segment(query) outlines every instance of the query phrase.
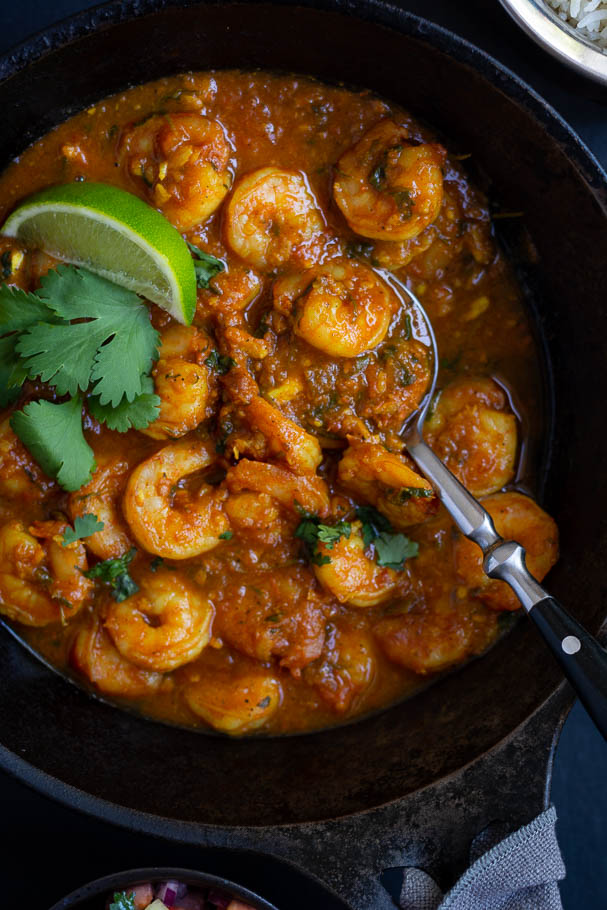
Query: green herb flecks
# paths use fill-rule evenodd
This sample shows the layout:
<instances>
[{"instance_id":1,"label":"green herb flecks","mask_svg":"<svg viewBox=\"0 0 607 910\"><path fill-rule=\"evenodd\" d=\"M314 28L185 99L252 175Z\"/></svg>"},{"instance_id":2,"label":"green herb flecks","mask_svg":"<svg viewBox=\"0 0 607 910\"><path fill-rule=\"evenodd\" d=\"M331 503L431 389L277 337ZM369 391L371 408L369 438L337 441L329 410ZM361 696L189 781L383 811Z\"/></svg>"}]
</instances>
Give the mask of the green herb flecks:
<instances>
[{"instance_id":1,"label":"green herb flecks","mask_svg":"<svg viewBox=\"0 0 607 910\"><path fill-rule=\"evenodd\" d=\"M220 354L217 350L213 350L209 356L204 361L207 366L221 375L225 375L232 367L236 365L236 361L232 358L228 356Z\"/></svg>"},{"instance_id":2,"label":"green herb flecks","mask_svg":"<svg viewBox=\"0 0 607 910\"><path fill-rule=\"evenodd\" d=\"M194 245L188 242L188 247L194 258L194 266L196 277L197 287L205 289L209 288L209 282L218 274L225 270L225 264L220 260L210 254L204 252Z\"/></svg>"},{"instance_id":3,"label":"green herb flecks","mask_svg":"<svg viewBox=\"0 0 607 910\"><path fill-rule=\"evenodd\" d=\"M318 551L318 543L322 544L326 550L332 550L334 546L342 537L349 538L351 533L351 523L342 520L333 525L322 524L318 516L306 512L299 507L304 516L295 530L295 536L303 541L308 559L312 564L320 566L330 563L330 557Z\"/></svg>"},{"instance_id":4,"label":"green herb flecks","mask_svg":"<svg viewBox=\"0 0 607 910\"><path fill-rule=\"evenodd\" d=\"M87 537L104 529L104 523L98 519L96 515L90 513L86 513L75 518L73 528L67 528L63 535L62 546L66 547L70 544Z\"/></svg>"},{"instance_id":5,"label":"green herb flecks","mask_svg":"<svg viewBox=\"0 0 607 910\"><path fill-rule=\"evenodd\" d=\"M406 559L418 556L419 545L401 533L395 533L388 519L371 506L357 506L356 513L362 524L362 534L365 547L374 546L377 565L399 571L403 569Z\"/></svg>"},{"instance_id":6,"label":"green herb flecks","mask_svg":"<svg viewBox=\"0 0 607 910\"><path fill-rule=\"evenodd\" d=\"M109 910L135 910L135 903L134 901L135 897L134 892L128 892L124 891L114 893L112 901L109 906Z\"/></svg>"},{"instance_id":7,"label":"green herb flecks","mask_svg":"<svg viewBox=\"0 0 607 910\"><path fill-rule=\"evenodd\" d=\"M112 596L117 602L121 602L139 591L139 587L129 574L128 567L137 552L134 547L121 557L111 558L99 563L89 570L83 573L88 579L97 579L109 585L112 590Z\"/></svg>"}]
</instances>

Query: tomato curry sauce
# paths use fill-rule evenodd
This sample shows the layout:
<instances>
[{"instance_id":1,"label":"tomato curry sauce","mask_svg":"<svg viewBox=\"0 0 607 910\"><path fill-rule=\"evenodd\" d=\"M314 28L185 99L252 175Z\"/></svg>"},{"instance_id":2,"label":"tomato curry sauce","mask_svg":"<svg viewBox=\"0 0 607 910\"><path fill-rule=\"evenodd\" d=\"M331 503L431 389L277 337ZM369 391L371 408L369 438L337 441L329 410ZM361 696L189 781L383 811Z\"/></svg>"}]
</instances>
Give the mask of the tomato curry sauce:
<instances>
[{"instance_id":1,"label":"tomato curry sauce","mask_svg":"<svg viewBox=\"0 0 607 910\"><path fill-rule=\"evenodd\" d=\"M539 360L515 278L494 237L487 199L471 184L457 155L402 109L373 95L294 76L230 71L179 75L112 96L67 121L24 152L0 178L1 218L32 192L56 184L90 181L121 187L157 208L214 267L199 283L195 321L184 327L152 303L149 316L160 335L160 351L152 373L161 413L148 428L119 433L97 422L84 405L85 436L95 455L96 470L90 482L68 494L46 476L10 427L10 413L45 392L40 382L29 382L0 422L0 609L41 654L103 695L162 720L232 733L303 731L340 723L409 695L435 675L484 651L497 638L499 613L519 606L507 586L483 576L478 547L459 536L432 488L404 453L398 430L423 397L431 374L428 352L398 283L415 291L432 320L441 356L439 387L425 428L428 442L493 515L498 531L526 545L530 570L541 580L558 556L555 524L523 490L533 492L533 472L519 455L539 434L541 415ZM41 252L0 237L4 281L31 290L57 261ZM121 597L90 568L127 554L129 585ZM81 516L95 515L104 529L63 547L65 529Z\"/></svg>"}]
</instances>

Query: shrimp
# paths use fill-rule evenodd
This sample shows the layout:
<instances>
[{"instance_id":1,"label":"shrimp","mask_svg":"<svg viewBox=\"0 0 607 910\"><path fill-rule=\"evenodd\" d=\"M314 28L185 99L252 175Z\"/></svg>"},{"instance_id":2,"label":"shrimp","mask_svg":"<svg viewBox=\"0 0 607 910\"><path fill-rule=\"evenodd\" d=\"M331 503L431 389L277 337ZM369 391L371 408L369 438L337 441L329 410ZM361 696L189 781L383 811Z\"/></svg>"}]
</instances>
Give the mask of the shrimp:
<instances>
[{"instance_id":1,"label":"shrimp","mask_svg":"<svg viewBox=\"0 0 607 910\"><path fill-rule=\"evenodd\" d=\"M32 458L29 453L10 427L9 418L7 417L0 422L0 496L15 502L17 501L24 505L29 505L42 503L50 493L56 490L56 484L47 477Z\"/></svg>"},{"instance_id":2,"label":"shrimp","mask_svg":"<svg viewBox=\"0 0 607 910\"><path fill-rule=\"evenodd\" d=\"M412 609L402 615L389 616L379 621L373 628L373 632L386 656L392 661L417 674L423 675L439 672L461 662L468 657L482 652L494 638L497 626L496 617L481 607L474 609L469 606L466 612L451 603L449 598L442 593L435 603Z\"/></svg>"},{"instance_id":3,"label":"shrimp","mask_svg":"<svg viewBox=\"0 0 607 910\"><path fill-rule=\"evenodd\" d=\"M350 437L349 446L338 465L338 476L342 485L376 507L396 528L405 528L422 522L438 511L439 501L430 483L410 468L399 455L391 453L379 444L371 442L359 442Z\"/></svg>"},{"instance_id":4,"label":"shrimp","mask_svg":"<svg viewBox=\"0 0 607 910\"><path fill-rule=\"evenodd\" d=\"M217 672L203 676L190 684L184 692L186 702L193 712L216 730L233 735L240 735L261 728L275 713L282 703L282 688L277 678L266 671L260 669L246 673L241 673L235 678L233 672Z\"/></svg>"},{"instance_id":5,"label":"shrimp","mask_svg":"<svg viewBox=\"0 0 607 910\"><path fill-rule=\"evenodd\" d=\"M344 620L335 620L327 623L327 635L322 656L304 670L303 674L305 682L315 686L323 700L336 712L343 713L350 709L355 699L372 685L377 671L376 646L371 636L363 630L353 627Z\"/></svg>"},{"instance_id":6,"label":"shrimp","mask_svg":"<svg viewBox=\"0 0 607 910\"><path fill-rule=\"evenodd\" d=\"M383 120L363 135L359 141L339 159L333 190L335 201L353 231L367 238L392 241L403 241L417 236L437 218L442 204L443 192L442 166L446 157L445 150L439 144L415 144L409 137L407 129L389 120Z\"/></svg>"},{"instance_id":7,"label":"shrimp","mask_svg":"<svg viewBox=\"0 0 607 910\"><path fill-rule=\"evenodd\" d=\"M532 574L540 583L558 559L558 529L553 519L532 499L517 492L497 493L483 501L483 505L492 516L497 532L506 539L518 541L526 549L526 564ZM458 537L455 543L454 552L456 569L463 582L471 588L471 593L492 609L498 611L519 609L520 603L514 593L505 582L487 577L483 570L481 549L467 538Z\"/></svg>"},{"instance_id":8,"label":"shrimp","mask_svg":"<svg viewBox=\"0 0 607 910\"><path fill-rule=\"evenodd\" d=\"M361 531L361 523L357 521L350 524L349 536L343 536L329 548L326 544L319 542L317 548L319 555L330 559L326 564L313 566L317 580L341 602L351 606L364 608L383 602L389 598L398 582L398 574L391 569L378 566L375 561L365 554L365 546Z\"/></svg>"},{"instance_id":9,"label":"shrimp","mask_svg":"<svg viewBox=\"0 0 607 910\"><path fill-rule=\"evenodd\" d=\"M210 351L210 341L203 331L192 326L172 325L163 332L158 360L153 369L155 393L160 397L160 412L158 418L141 432L155 439L177 438L184 435L198 426L208 414L211 392L209 381L209 372L203 361Z\"/></svg>"},{"instance_id":10,"label":"shrimp","mask_svg":"<svg viewBox=\"0 0 607 910\"><path fill-rule=\"evenodd\" d=\"M275 283L273 291L275 308L283 313L292 313L294 321L293 332L314 347L334 356L355 357L376 347L386 336L393 316L399 309L399 300L391 289L369 268L354 260L340 260L330 262L297 274L286 276Z\"/></svg>"},{"instance_id":11,"label":"shrimp","mask_svg":"<svg viewBox=\"0 0 607 910\"><path fill-rule=\"evenodd\" d=\"M157 672L165 672L173 670L196 659L210 640L214 613L213 605L197 591L194 585L173 571L159 569L155 572L148 571L141 581L141 590L119 603L112 601L107 610L105 626L119 652L124 658L142 669Z\"/></svg>"},{"instance_id":12,"label":"shrimp","mask_svg":"<svg viewBox=\"0 0 607 910\"><path fill-rule=\"evenodd\" d=\"M29 626L43 626L56 622L64 622L77 614L92 593L93 583L82 574L88 567L84 545L78 541L63 548L63 534L68 526L61 521L35 522L28 530L22 522L16 520L7 523L0 530L0 613L16 621Z\"/></svg>"},{"instance_id":13,"label":"shrimp","mask_svg":"<svg viewBox=\"0 0 607 910\"><path fill-rule=\"evenodd\" d=\"M308 569L300 566L289 566L272 570L251 572L244 578L223 582L217 581L217 588L211 595L217 610L214 632L239 651L257 661L268 662L273 656L280 657L280 664L298 678L303 667L321 655L325 636L325 621L328 604L314 582L314 578Z\"/></svg>"},{"instance_id":14,"label":"shrimp","mask_svg":"<svg viewBox=\"0 0 607 910\"><path fill-rule=\"evenodd\" d=\"M453 382L440 392L435 408L424 427L427 442L455 475L473 495L480 497L498 491L513 478L515 471L517 444L517 428L515 416L508 411L508 399L502 388L490 378L467 379L463 378Z\"/></svg>"},{"instance_id":15,"label":"shrimp","mask_svg":"<svg viewBox=\"0 0 607 910\"><path fill-rule=\"evenodd\" d=\"M99 691L106 695L138 697L155 693L159 688L163 679L161 674L145 670L135 666L123 657L116 648L99 620L95 618L77 633L70 652L70 662L74 668L84 674Z\"/></svg>"},{"instance_id":16,"label":"shrimp","mask_svg":"<svg viewBox=\"0 0 607 910\"><path fill-rule=\"evenodd\" d=\"M197 113L154 114L128 131L121 137L120 154L130 175L145 184L147 196L180 231L184 232L207 220L222 202L231 185L230 163L231 149L225 130L219 121L210 119Z\"/></svg>"},{"instance_id":17,"label":"shrimp","mask_svg":"<svg viewBox=\"0 0 607 910\"><path fill-rule=\"evenodd\" d=\"M86 538L86 547L103 560L120 556L127 552L133 545L128 529L121 512L120 499L124 491L132 464L127 454L106 454L96 455L97 468L90 482L69 496L68 503L69 514L72 520L87 514L94 514L104 525L102 530L94 533Z\"/></svg>"},{"instance_id":18,"label":"shrimp","mask_svg":"<svg viewBox=\"0 0 607 910\"><path fill-rule=\"evenodd\" d=\"M265 438L270 456L283 458L290 469L296 473L305 474L314 473L322 461L322 451L317 439L287 417L279 410L260 396L255 396L244 409L245 417L253 429L258 430Z\"/></svg>"},{"instance_id":19,"label":"shrimp","mask_svg":"<svg viewBox=\"0 0 607 910\"><path fill-rule=\"evenodd\" d=\"M238 180L227 204L225 216L225 235L228 246L246 262L261 271L269 272L292 259L303 259L306 265L305 244L319 237L325 227L324 219L304 174L300 172L283 170L275 167L267 167L248 173Z\"/></svg>"},{"instance_id":20,"label":"shrimp","mask_svg":"<svg viewBox=\"0 0 607 910\"><path fill-rule=\"evenodd\" d=\"M194 557L211 549L220 543L222 534L229 530L229 522L222 510L222 502L227 496L226 492L203 484L194 495L177 488L178 483L187 476L215 464L216 454L210 444L194 439L186 439L166 446L136 467L128 481L122 502L124 514L134 538L140 546L149 552L162 557L176 560Z\"/></svg>"},{"instance_id":21,"label":"shrimp","mask_svg":"<svg viewBox=\"0 0 607 910\"><path fill-rule=\"evenodd\" d=\"M308 512L316 514L320 517L325 517L329 510L329 492L325 481L315 476L298 476L281 466L244 459L228 470L225 483L232 494L245 490L267 495L293 511L298 506Z\"/></svg>"}]
</instances>

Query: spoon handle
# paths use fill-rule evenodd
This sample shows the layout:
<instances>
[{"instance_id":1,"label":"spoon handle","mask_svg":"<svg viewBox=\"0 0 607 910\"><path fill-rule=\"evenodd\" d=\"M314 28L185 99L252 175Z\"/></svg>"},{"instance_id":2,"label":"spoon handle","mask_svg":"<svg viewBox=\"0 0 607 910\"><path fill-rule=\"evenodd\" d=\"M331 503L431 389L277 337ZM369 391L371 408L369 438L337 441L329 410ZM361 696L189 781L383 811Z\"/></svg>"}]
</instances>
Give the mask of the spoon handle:
<instances>
[{"instance_id":1,"label":"spoon handle","mask_svg":"<svg viewBox=\"0 0 607 910\"><path fill-rule=\"evenodd\" d=\"M535 580L526 567L524 547L513 541L504 541L497 533L490 515L477 500L473 497L419 436L405 441L409 453L423 473L438 489L441 500L464 535L478 544L484 555L483 567L488 577L502 579L512 588L545 640L602 735L607 739L607 651L553 598Z\"/></svg>"}]
</instances>

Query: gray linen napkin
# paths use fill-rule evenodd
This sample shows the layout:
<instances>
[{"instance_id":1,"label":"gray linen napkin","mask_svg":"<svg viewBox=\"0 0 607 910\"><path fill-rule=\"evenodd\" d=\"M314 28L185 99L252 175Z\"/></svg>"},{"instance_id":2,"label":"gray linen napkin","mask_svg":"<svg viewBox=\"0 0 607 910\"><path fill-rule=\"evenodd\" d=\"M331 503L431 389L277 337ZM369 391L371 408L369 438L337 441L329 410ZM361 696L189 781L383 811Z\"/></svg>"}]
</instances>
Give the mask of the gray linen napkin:
<instances>
[{"instance_id":1,"label":"gray linen napkin","mask_svg":"<svg viewBox=\"0 0 607 910\"><path fill-rule=\"evenodd\" d=\"M401 910L563 910L557 882L565 876L565 870L555 833L556 811L551 807L524 827L502 840L477 859L449 892L444 896L432 878L421 869L407 868L404 873L400 899ZM478 838L472 852L478 847Z\"/></svg>"}]
</instances>

